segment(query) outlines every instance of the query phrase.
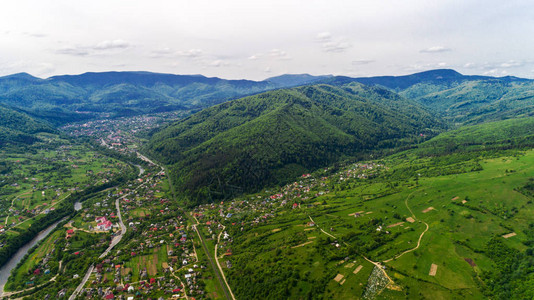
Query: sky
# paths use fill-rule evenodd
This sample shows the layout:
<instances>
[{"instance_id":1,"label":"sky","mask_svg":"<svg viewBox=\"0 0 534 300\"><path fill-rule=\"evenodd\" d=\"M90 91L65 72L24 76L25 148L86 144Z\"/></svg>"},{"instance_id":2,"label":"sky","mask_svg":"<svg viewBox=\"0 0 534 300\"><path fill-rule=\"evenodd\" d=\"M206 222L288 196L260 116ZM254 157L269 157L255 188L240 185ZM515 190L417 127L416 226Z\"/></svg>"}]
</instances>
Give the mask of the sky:
<instances>
[{"instance_id":1,"label":"sky","mask_svg":"<svg viewBox=\"0 0 534 300\"><path fill-rule=\"evenodd\" d=\"M147 1L125 0L5 0L0 7L0 76L21 72L44 78L54 75L109 71L146 71L179 74L200 74L212 77L259 80L283 74L342 75L354 77L385 75L404 75L432 69L451 68L463 74L534 78L534 1L406 0L211 0L153 0Z\"/></svg>"}]
</instances>

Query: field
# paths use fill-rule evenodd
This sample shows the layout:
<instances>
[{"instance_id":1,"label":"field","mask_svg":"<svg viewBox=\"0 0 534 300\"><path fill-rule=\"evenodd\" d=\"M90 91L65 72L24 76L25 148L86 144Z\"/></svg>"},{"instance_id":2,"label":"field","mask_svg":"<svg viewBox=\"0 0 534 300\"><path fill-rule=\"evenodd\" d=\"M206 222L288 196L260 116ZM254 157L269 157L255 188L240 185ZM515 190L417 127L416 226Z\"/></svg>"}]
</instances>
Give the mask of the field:
<instances>
[{"instance_id":1,"label":"field","mask_svg":"<svg viewBox=\"0 0 534 300\"><path fill-rule=\"evenodd\" d=\"M522 152L503 152L465 161L465 165L481 165L474 171L466 172L461 168L454 174L431 176L422 175L430 165L433 173L439 169L429 158L408 155L411 161L406 162L406 157L393 156L381 162L389 168L373 180L342 181L333 179L326 185L330 193L302 202L298 209L283 210L275 214L273 219L240 232L236 230L232 231L236 236L233 245L234 254L231 259L237 269L228 271L231 284L239 295L251 294L261 298L261 292L254 290L248 277L253 277L260 281L267 280L266 272L275 272L277 276L263 284L276 290L275 285L286 285L287 289L277 289L282 297L297 298L312 292L322 294L324 298L353 298L362 296L373 267L362 255L385 266L394 284L378 292L385 297L420 297L436 299L455 297L477 299L485 298L480 288L480 277L483 271L494 271L496 266L486 251L488 242L494 237L499 237L507 247L523 251L527 248L529 227L534 210L532 198L519 191L534 175L534 150ZM404 169L409 164L420 166L410 178L395 178L396 168ZM362 264L361 270L354 275L354 268ZM451 164L443 164L444 169L451 170ZM317 286L324 286L325 290L317 290Z\"/></svg>"},{"instance_id":2,"label":"field","mask_svg":"<svg viewBox=\"0 0 534 300\"><path fill-rule=\"evenodd\" d=\"M125 168L125 164L114 159L99 154L88 149L86 145L78 145L51 135L47 135L52 144L45 147L37 144L27 151L0 151L0 164L2 168L0 175L0 183L2 190L0 197L0 225L13 229L17 228L26 229L34 222L49 211L55 209L60 202L74 192L93 186L105 183L111 180Z\"/></svg>"}]
</instances>

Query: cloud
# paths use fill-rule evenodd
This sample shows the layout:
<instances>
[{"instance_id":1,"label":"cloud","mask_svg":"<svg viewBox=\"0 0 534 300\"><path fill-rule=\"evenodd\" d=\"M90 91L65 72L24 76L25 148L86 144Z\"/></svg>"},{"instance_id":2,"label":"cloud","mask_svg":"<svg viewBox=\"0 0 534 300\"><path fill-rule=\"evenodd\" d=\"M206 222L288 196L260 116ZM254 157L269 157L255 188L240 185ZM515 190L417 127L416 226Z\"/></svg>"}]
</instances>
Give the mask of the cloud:
<instances>
[{"instance_id":1,"label":"cloud","mask_svg":"<svg viewBox=\"0 0 534 300\"><path fill-rule=\"evenodd\" d=\"M466 63L462 66L465 68L472 69L472 68L476 68L477 66L477 64L470 62Z\"/></svg>"},{"instance_id":2,"label":"cloud","mask_svg":"<svg viewBox=\"0 0 534 300\"><path fill-rule=\"evenodd\" d=\"M322 33L318 33L315 40L320 43L324 52L336 53L340 53L344 52L349 48L352 46L345 38L334 38L331 34L330 32L320 32Z\"/></svg>"},{"instance_id":3,"label":"cloud","mask_svg":"<svg viewBox=\"0 0 534 300\"><path fill-rule=\"evenodd\" d=\"M330 41L332 37L331 33L329 32L320 32L322 33L318 33L316 37L316 40L321 42Z\"/></svg>"},{"instance_id":4,"label":"cloud","mask_svg":"<svg viewBox=\"0 0 534 300\"><path fill-rule=\"evenodd\" d=\"M292 58L288 55L286 51L281 50L274 48L276 49L272 49L266 53L257 53L252 55L248 57L248 60L256 60L260 59L269 58L279 60L291 60Z\"/></svg>"},{"instance_id":5,"label":"cloud","mask_svg":"<svg viewBox=\"0 0 534 300\"><path fill-rule=\"evenodd\" d=\"M509 60L511 61L501 63L499 66L499 67L504 68L508 68L521 67L525 65L525 63L524 62L520 62L513 60Z\"/></svg>"},{"instance_id":6,"label":"cloud","mask_svg":"<svg viewBox=\"0 0 534 300\"><path fill-rule=\"evenodd\" d=\"M73 46L69 46L61 48L55 51L56 54L68 55L79 56L83 56L103 54L109 54L110 52L124 50L133 46L128 42L120 39L110 40L112 41L106 40L101 42L94 45L90 45L80 46L81 45Z\"/></svg>"},{"instance_id":7,"label":"cloud","mask_svg":"<svg viewBox=\"0 0 534 300\"><path fill-rule=\"evenodd\" d=\"M203 51L200 49L192 49L184 51L179 51L175 52L175 55L183 57L188 57L192 58L199 57L203 55Z\"/></svg>"},{"instance_id":8,"label":"cloud","mask_svg":"<svg viewBox=\"0 0 534 300\"><path fill-rule=\"evenodd\" d=\"M422 53L439 53L452 51L452 49L442 46L435 46L431 47L428 48L424 49L423 49L418 52Z\"/></svg>"},{"instance_id":9,"label":"cloud","mask_svg":"<svg viewBox=\"0 0 534 300\"><path fill-rule=\"evenodd\" d=\"M491 69L491 70L484 72L483 75L490 76L505 76L509 75L508 71L504 70L496 69Z\"/></svg>"},{"instance_id":10,"label":"cloud","mask_svg":"<svg viewBox=\"0 0 534 300\"><path fill-rule=\"evenodd\" d=\"M163 57L172 58L182 57L189 58L198 58L204 55L204 51L200 49L195 49L183 50L177 51L167 47L166 47L155 50L153 50L150 55L150 57L155 58L159 58Z\"/></svg>"},{"instance_id":11,"label":"cloud","mask_svg":"<svg viewBox=\"0 0 534 300\"><path fill-rule=\"evenodd\" d=\"M55 51L58 54L68 55L79 56L85 56L89 55L89 53L88 49L79 47L64 47L66 48L62 48Z\"/></svg>"},{"instance_id":12,"label":"cloud","mask_svg":"<svg viewBox=\"0 0 534 300\"><path fill-rule=\"evenodd\" d=\"M404 68L405 71L412 72L416 72L429 70L436 69L440 69L444 68L449 67L449 64L445 62L438 62L436 63L414 64L408 66Z\"/></svg>"},{"instance_id":13,"label":"cloud","mask_svg":"<svg viewBox=\"0 0 534 300\"><path fill-rule=\"evenodd\" d=\"M22 34L26 36L37 38L42 38L48 36L45 34L41 33L37 33L23 32Z\"/></svg>"},{"instance_id":14,"label":"cloud","mask_svg":"<svg viewBox=\"0 0 534 300\"><path fill-rule=\"evenodd\" d=\"M231 65L227 62L219 59L220 60L215 60L208 63L207 66L212 67L217 67L215 68L221 67L225 67Z\"/></svg>"},{"instance_id":15,"label":"cloud","mask_svg":"<svg viewBox=\"0 0 534 300\"><path fill-rule=\"evenodd\" d=\"M120 49L125 49L131 47L130 43L121 39L117 39L111 41L107 40L99 43L91 49L97 50L101 50Z\"/></svg>"},{"instance_id":16,"label":"cloud","mask_svg":"<svg viewBox=\"0 0 534 300\"><path fill-rule=\"evenodd\" d=\"M369 64L375 62L375 60L368 60L362 59L360 60L356 60L352 61L352 65L364 65Z\"/></svg>"},{"instance_id":17,"label":"cloud","mask_svg":"<svg viewBox=\"0 0 534 300\"><path fill-rule=\"evenodd\" d=\"M349 48L351 47L351 44L347 42L343 41L332 41L324 43L323 43L322 47L325 52L329 52L338 53L344 52Z\"/></svg>"}]
</instances>

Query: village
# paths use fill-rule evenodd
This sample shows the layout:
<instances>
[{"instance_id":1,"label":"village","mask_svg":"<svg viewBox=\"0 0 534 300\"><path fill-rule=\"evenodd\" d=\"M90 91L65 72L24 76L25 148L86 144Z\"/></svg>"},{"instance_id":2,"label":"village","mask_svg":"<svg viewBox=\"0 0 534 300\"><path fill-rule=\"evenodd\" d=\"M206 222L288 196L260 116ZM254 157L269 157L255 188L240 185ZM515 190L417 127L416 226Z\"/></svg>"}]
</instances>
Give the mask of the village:
<instances>
[{"instance_id":1,"label":"village","mask_svg":"<svg viewBox=\"0 0 534 300\"><path fill-rule=\"evenodd\" d=\"M149 115L117 118L105 118L93 121L69 124L61 128L71 136L78 137L90 136L102 145L121 153L135 153L138 147L141 143L139 133L141 133L156 128L164 122L168 122L173 120L177 120L188 112L176 111L174 112L168 112Z\"/></svg>"},{"instance_id":2,"label":"village","mask_svg":"<svg viewBox=\"0 0 534 300\"><path fill-rule=\"evenodd\" d=\"M2 162L6 165L8 171L0 176L3 194L0 198L0 249L4 244L5 237L11 235L17 235L31 227L33 223L43 218L48 214L55 211L60 204L70 195L81 191L88 187L105 184L116 178L118 174L127 173L131 167L119 161L102 155L93 151L89 151L78 145L65 144L58 147L57 151L49 151L43 148L34 153L14 154L4 157Z\"/></svg>"},{"instance_id":3,"label":"village","mask_svg":"<svg viewBox=\"0 0 534 300\"><path fill-rule=\"evenodd\" d=\"M61 224L61 228L48 237L21 267L16 272L15 290L23 290L44 286L34 295L45 298L114 299L163 299L176 298L193 299L218 298L223 295L222 280L216 281L217 272L223 275L234 269L234 235L266 224L289 211L324 205L314 199L327 195L349 181L371 179L387 167L377 163L355 163L347 165L340 170L326 168L311 174L304 174L296 181L279 188L272 188L256 194L240 197L230 201L200 205L186 212L173 198L165 170L151 163L140 169L137 179L107 189L83 201L74 217ZM72 125L67 129L71 135L90 135L99 143L114 151L135 153L139 139L126 130L158 124L156 118L146 117L139 119L135 117ZM88 170L85 175L103 182L114 174ZM316 224L311 220L304 224L305 228L315 228ZM299 238L295 240L299 247L310 243ZM331 248L340 248L339 241L331 240ZM34 213L45 212L47 205L41 205ZM69 192L84 189L78 185L73 185ZM64 282L64 285L48 284L51 282Z\"/></svg>"},{"instance_id":4,"label":"village","mask_svg":"<svg viewBox=\"0 0 534 300\"><path fill-rule=\"evenodd\" d=\"M61 228L48 237L23 265L14 273L17 279L10 284L16 290L26 290L54 281L69 282L69 288L63 288L53 285L49 288L42 288L38 293L47 299L51 297L68 297L84 277L84 270L90 270L86 282L77 297L84 299L131 299L140 297L159 298L192 298L202 299L205 292L205 277L212 276L207 269L205 259L199 259L193 228L177 204L172 201L165 171L152 164L132 182L105 190L84 201L75 217L62 224ZM127 232L123 241L111 249L110 242L121 235L120 212Z\"/></svg>"}]
</instances>

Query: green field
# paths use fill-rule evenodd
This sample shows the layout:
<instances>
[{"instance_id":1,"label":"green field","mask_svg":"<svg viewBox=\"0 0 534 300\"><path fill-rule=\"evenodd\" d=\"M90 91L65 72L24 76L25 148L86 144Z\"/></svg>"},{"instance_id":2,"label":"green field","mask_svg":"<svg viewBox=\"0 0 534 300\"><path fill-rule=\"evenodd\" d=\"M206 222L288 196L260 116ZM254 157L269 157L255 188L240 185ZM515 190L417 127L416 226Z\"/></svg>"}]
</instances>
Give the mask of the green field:
<instances>
[{"instance_id":1,"label":"green field","mask_svg":"<svg viewBox=\"0 0 534 300\"><path fill-rule=\"evenodd\" d=\"M245 231L228 228L235 237L231 246L234 251L231 260L236 268L228 271L230 283L238 296L250 295L254 298L275 297L299 298L306 295L322 295L323 299L338 298L355 298L363 296L372 265L363 259L363 255L386 266L388 273L397 289L382 289L381 296L438 299L462 298L481 299L487 296L481 288L483 274L498 270L495 260L488 252L488 243L495 237L508 247L524 252L533 238L530 233L534 208L531 197L520 192L534 175L534 150L522 151L481 152L469 159L453 154L443 157L418 157L409 153L393 156L380 162L386 166L376 177L366 180L340 180L339 175L331 176L324 184L327 194L306 200L284 196L289 201L301 202L300 209L275 209L274 217L267 222L251 226L244 225ZM363 266L359 274L353 275L338 262L347 258ZM232 218L232 222L250 220L250 214L242 213ZM307 226L311 216L317 226L336 238L332 238L315 228ZM447 170L447 175L428 176L423 174L437 174L439 170ZM335 279L340 273L346 281L342 286ZM475 171L466 171L462 166L478 165ZM432 264L438 266L434 275L429 274ZM501 236L513 232L517 235L507 238ZM263 287L268 287L271 293L263 294ZM264 285L253 285L252 278ZM407 166L416 166L408 173ZM331 242L339 244L339 248L332 246ZM407 221L408 216L413 218L413 223ZM276 277L267 277L275 271ZM415 250L420 237L420 246ZM360 217L353 217L357 211Z\"/></svg>"}]
</instances>

